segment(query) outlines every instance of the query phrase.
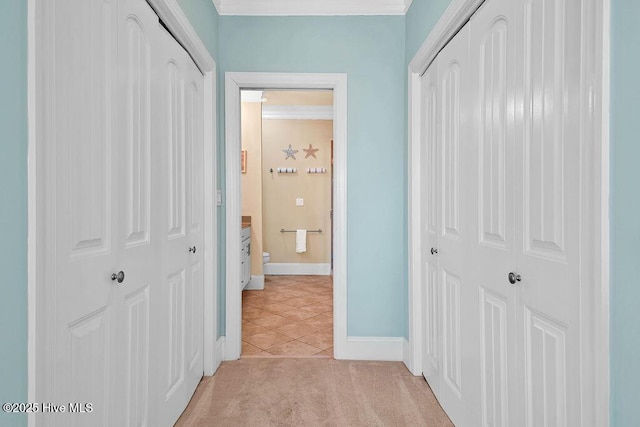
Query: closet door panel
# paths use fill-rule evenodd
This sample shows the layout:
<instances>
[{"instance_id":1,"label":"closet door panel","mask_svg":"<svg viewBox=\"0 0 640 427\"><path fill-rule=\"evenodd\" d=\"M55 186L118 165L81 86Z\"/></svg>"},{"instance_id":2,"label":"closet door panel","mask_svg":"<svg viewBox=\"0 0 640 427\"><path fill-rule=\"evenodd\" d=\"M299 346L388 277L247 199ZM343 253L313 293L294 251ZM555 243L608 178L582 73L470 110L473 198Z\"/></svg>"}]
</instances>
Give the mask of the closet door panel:
<instances>
[{"instance_id":1,"label":"closet door panel","mask_svg":"<svg viewBox=\"0 0 640 427\"><path fill-rule=\"evenodd\" d=\"M159 124L154 130L154 142L158 156L157 189L159 224L160 257L162 261L158 268L159 280L151 313L153 333L152 338L156 351L152 360L152 380L155 410L150 413L151 420L150 425L172 425L177 419L187 403L185 377L187 332L186 328L187 316L189 269L188 264L187 185L186 181L185 90L185 63L187 55L178 44L164 28L159 27L156 45L158 50L154 112Z\"/></svg>"},{"instance_id":2,"label":"closet door panel","mask_svg":"<svg viewBox=\"0 0 640 427\"><path fill-rule=\"evenodd\" d=\"M151 74L150 63L151 49L146 27L158 21L152 16L138 16L131 11L120 27L120 87L123 105L120 111L121 141L122 147L120 159L123 160L120 175L122 180L123 202L122 220L125 245L129 247L148 244L150 239L150 160L151 114L150 110L151 94ZM140 21L146 17L146 26ZM133 2L130 7L137 3Z\"/></svg>"},{"instance_id":3,"label":"closet door panel","mask_svg":"<svg viewBox=\"0 0 640 427\"><path fill-rule=\"evenodd\" d=\"M440 153L437 74L437 58L423 76L421 87L422 94L421 98L423 115L421 119L422 152L422 185L425 190L424 195L421 199L421 209L423 213L423 226L422 235L424 252L422 256L423 262L423 283L422 287L423 307L423 375L436 394L439 390L442 347L441 338L441 304L438 274L438 259L436 251L438 247L438 236L441 222L439 196L440 178L439 155Z\"/></svg>"},{"instance_id":4,"label":"closet door panel","mask_svg":"<svg viewBox=\"0 0 640 427\"><path fill-rule=\"evenodd\" d=\"M118 286L121 291L119 301L122 307L121 313L118 317L119 326L118 361L120 374L114 380L120 382L122 410L113 415L120 417L118 424L129 426L148 426L149 402L149 355L157 352L151 341L150 312L160 277L156 272L159 259L159 243L157 238L158 202L152 195L152 127L152 99L153 83L152 56L157 54L153 47L158 31L158 18L144 1L120 1L118 5L119 98L120 106L118 111L119 137L119 154L118 192L120 201L118 237L119 267L125 274L125 281Z\"/></svg>"},{"instance_id":5,"label":"closet door panel","mask_svg":"<svg viewBox=\"0 0 640 427\"><path fill-rule=\"evenodd\" d=\"M460 233L460 139L461 127L460 118L461 110L461 76L462 72L459 58L453 57L440 73L441 129L440 133L441 143L441 207L442 211L441 238L456 239ZM445 63L447 59L445 55L441 60L440 64Z\"/></svg>"},{"instance_id":6,"label":"closet door panel","mask_svg":"<svg viewBox=\"0 0 640 427\"><path fill-rule=\"evenodd\" d=\"M125 366L123 374L125 392L123 396L125 400L124 414L125 420L122 425L129 426L148 426L149 392L149 333L150 329L149 318L149 300L150 286L143 286L125 297L125 310L124 314L126 342L124 344L125 355L123 359Z\"/></svg>"},{"instance_id":7,"label":"closet door panel","mask_svg":"<svg viewBox=\"0 0 640 427\"><path fill-rule=\"evenodd\" d=\"M466 425L479 417L479 368L478 363L479 341L478 316L478 292L469 269L471 244L473 240L472 223L476 217L469 199L473 184L478 178L471 173L473 160L468 154L473 144L473 133L470 118L470 105L474 100L476 88L470 84L471 73L469 59L469 25L465 25L441 52L438 57L438 70L440 145L439 165L440 175L439 198L441 221L438 233L438 273L442 327L442 359L440 391L438 399L455 424Z\"/></svg>"},{"instance_id":8,"label":"closet door panel","mask_svg":"<svg viewBox=\"0 0 640 427\"><path fill-rule=\"evenodd\" d=\"M507 151L507 107L507 68L508 64L507 49L508 25L504 18L500 18L491 24L489 28L482 27L481 16L477 15L473 22L472 28L478 31L481 43L472 47L478 50L479 115L478 150L478 183L480 243L504 251L507 247L507 230L508 224L512 226L512 211L507 211L507 199L509 190L507 180L507 164L513 161L513 150Z\"/></svg>"},{"instance_id":9,"label":"closet door panel","mask_svg":"<svg viewBox=\"0 0 640 427\"><path fill-rule=\"evenodd\" d=\"M185 310L184 306L188 242L186 236L185 212L186 208L185 185L185 135L184 70L181 55L175 55L175 48L169 51L169 59L166 65L168 88L168 138L167 142L168 156L168 206L169 220L166 236L167 241L166 254L168 266L166 280L168 287L168 298L166 306L168 317L168 334L166 368L169 373L166 385L166 402L171 401L184 380L184 366Z\"/></svg>"},{"instance_id":10,"label":"closet door panel","mask_svg":"<svg viewBox=\"0 0 640 427\"><path fill-rule=\"evenodd\" d=\"M73 1L57 6L56 15L58 28L55 47L57 54L53 77L59 90L54 96L57 101L56 110L57 163L61 188L59 192L63 202L60 218L67 223L66 233L70 234L68 246L64 252L69 254L71 259L80 260L113 252L114 241L112 233L115 229L112 220L116 217L117 195L115 159L119 154L113 140L117 133L117 122L114 114L118 106L115 77L117 72L117 32L116 21L117 5L114 0L93 0L89 1ZM76 19L68 19L72 14Z\"/></svg>"},{"instance_id":11,"label":"closet door panel","mask_svg":"<svg viewBox=\"0 0 640 427\"><path fill-rule=\"evenodd\" d=\"M507 329L513 328L513 323L507 323L507 319L513 318L513 290L506 286L505 274L510 267L512 240L512 210L507 211L507 206L513 208L511 180L507 183L507 168L512 172L513 151L507 148L507 83L507 50L508 24L504 18L487 23L482 19L486 17L494 18L491 4L479 11L472 23L472 30L481 43L472 45L478 56L479 83L478 182L478 213L479 239L476 250L483 259L479 264L475 277L480 292L481 364L481 400L483 426L508 426L509 398L507 379L508 356L515 356L514 342L507 342ZM495 268L501 263L502 273Z\"/></svg>"},{"instance_id":12,"label":"closet door panel","mask_svg":"<svg viewBox=\"0 0 640 427\"><path fill-rule=\"evenodd\" d=\"M168 210L169 214L167 227L169 240L178 239L186 236L185 215L186 206L185 199L185 181L186 177L185 168L185 132L184 71L175 58L175 54L169 56L165 67L167 83L167 105L168 115L166 125L168 136L166 148L168 153Z\"/></svg>"},{"instance_id":13,"label":"closet door panel","mask_svg":"<svg viewBox=\"0 0 640 427\"><path fill-rule=\"evenodd\" d=\"M187 239L190 250L187 256L188 267L189 271L187 281L187 311L186 327L188 332L186 342L186 382L187 402L193 393L203 375L203 256L204 252L203 223L204 211L203 194L203 174L204 170L203 139L203 76L192 61L187 57L185 75L186 80L185 91L185 121L187 180Z\"/></svg>"},{"instance_id":14,"label":"closet door panel","mask_svg":"<svg viewBox=\"0 0 640 427\"><path fill-rule=\"evenodd\" d=\"M203 164L203 117L202 113L203 107L203 79L202 75L193 63L188 63L186 94L186 121L185 126L187 134L188 191L189 231L193 238L202 233L203 227Z\"/></svg>"},{"instance_id":15,"label":"closet door panel","mask_svg":"<svg viewBox=\"0 0 640 427\"><path fill-rule=\"evenodd\" d=\"M461 257L464 243L460 241L459 208L460 201L459 186L460 100L460 64L455 58L451 60L445 56L447 52L442 52L439 65L447 64L440 74L441 112L441 155L440 159L441 183L440 191L441 197L441 227L438 240L439 246L439 278L442 295L441 304L442 309L443 361L442 377L456 399L462 399L460 369L462 355L460 345L461 338L460 333L460 297ZM453 40L447 47L452 51L456 45Z\"/></svg>"},{"instance_id":16,"label":"closet door panel","mask_svg":"<svg viewBox=\"0 0 640 427\"><path fill-rule=\"evenodd\" d=\"M523 165L524 235L525 253L536 256L562 261L566 259L565 236L566 225L564 212L565 194L565 166L564 161L566 140L564 132L565 120L564 103L567 87L563 77L565 66L565 35L564 26L565 0L538 0L525 2L524 15L526 29L524 35L525 52L524 77L524 130Z\"/></svg>"},{"instance_id":17,"label":"closet door panel","mask_svg":"<svg viewBox=\"0 0 640 427\"><path fill-rule=\"evenodd\" d=\"M186 274L185 269L181 268L169 276L167 282L169 290L168 307L167 313L168 327L167 334L168 334L166 366L168 374L164 396L165 402L171 402L175 395L179 395L182 393L177 392L184 382L184 363L185 357L184 353L185 341L185 290Z\"/></svg>"},{"instance_id":18,"label":"closet door panel","mask_svg":"<svg viewBox=\"0 0 640 427\"><path fill-rule=\"evenodd\" d=\"M445 268L440 268L440 275L442 286L443 318L442 322L443 328L443 358L442 375L444 382L448 387L458 398L462 400L462 377L461 366L462 360L461 335L461 324L467 320L461 318L461 288L460 277L449 271Z\"/></svg>"},{"instance_id":19,"label":"closet door panel","mask_svg":"<svg viewBox=\"0 0 640 427\"><path fill-rule=\"evenodd\" d=\"M45 278L44 290L46 299L43 348L46 353L46 371L42 380L47 389L43 400L60 404L71 402L93 402L92 415L64 413L37 415L38 419L56 426L107 425L118 422L113 415L120 402L118 386L114 378L117 367L118 317L120 308L117 301L118 287L109 279L118 265L117 224L118 205L117 170L118 146L114 142L117 138L117 3L113 0L70 0L63 2L38 5L44 9L42 28L47 28L49 39L42 42L50 49L42 57L42 98L45 104L42 120L49 130L42 135L47 159L45 170L46 217L43 229L46 234L46 269L53 274Z\"/></svg>"},{"instance_id":20,"label":"closet door panel","mask_svg":"<svg viewBox=\"0 0 640 427\"><path fill-rule=\"evenodd\" d=\"M580 279L579 272L580 246L579 229L581 223L580 200L580 136L579 132L580 102L580 64L581 36L580 19L582 6L580 0L521 0L521 44L519 61L518 104L523 114L517 141L515 186L518 198L515 218L516 234L516 269L522 280L517 284L519 299L517 307L519 327L524 333L519 335L518 348L522 352L524 375L522 388L527 426L544 425L554 426L581 425L580 412Z\"/></svg>"},{"instance_id":21,"label":"closet door panel","mask_svg":"<svg viewBox=\"0 0 640 427\"><path fill-rule=\"evenodd\" d=\"M470 269L479 293L480 307L479 319L480 331L480 389L482 426L501 426L520 425L521 415L517 384L519 368L516 347L515 289L507 280L508 272L514 268L514 188L513 184L514 164L514 68L516 35L515 30L515 10L510 0L491 0L484 3L471 20L471 62L477 71L475 81L479 90L473 113L476 141L469 154L475 159L473 169L478 178L470 198L477 213L477 219L473 224L475 238L471 245L473 253Z\"/></svg>"},{"instance_id":22,"label":"closet door panel","mask_svg":"<svg viewBox=\"0 0 640 427\"><path fill-rule=\"evenodd\" d=\"M516 400L516 396L509 393L509 359L514 349L509 347L514 343L508 341L508 330L510 326L507 321L513 310L509 310L508 301L497 293L493 293L488 287L480 287L480 308L481 342L480 354L481 364L481 396L482 426L509 426L510 400Z\"/></svg>"},{"instance_id":23,"label":"closet door panel","mask_svg":"<svg viewBox=\"0 0 640 427\"><path fill-rule=\"evenodd\" d=\"M437 390L439 387L439 372L441 364L441 354L442 350L441 333L441 323L440 312L441 314L439 285L437 264L429 261L425 261L424 266L424 274L425 282L423 288L424 308L423 313L424 319L424 365L423 374L425 378L429 383L431 388Z\"/></svg>"},{"instance_id":24,"label":"closet door panel","mask_svg":"<svg viewBox=\"0 0 640 427\"><path fill-rule=\"evenodd\" d=\"M158 295L157 311L153 323L159 333L154 337L158 342L156 381L161 395L158 399L159 425L170 425L176 421L186 406L203 374L203 217L203 184L204 161L203 156L203 77L187 53L165 30L161 28L159 44L161 53L158 81L158 113L161 130L158 134L158 145L161 152L160 187L163 201L159 209L163 213L161 239L162 277Z\"/></svg>"}]
</instances>

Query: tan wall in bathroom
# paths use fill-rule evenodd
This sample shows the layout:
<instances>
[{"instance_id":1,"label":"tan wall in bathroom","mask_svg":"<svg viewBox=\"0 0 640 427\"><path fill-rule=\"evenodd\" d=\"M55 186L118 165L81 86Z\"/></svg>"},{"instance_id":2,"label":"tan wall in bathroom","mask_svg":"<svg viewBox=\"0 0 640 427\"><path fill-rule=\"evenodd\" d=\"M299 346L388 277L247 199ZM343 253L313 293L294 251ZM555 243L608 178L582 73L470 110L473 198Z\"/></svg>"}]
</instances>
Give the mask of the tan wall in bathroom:
<instances>
[{"instance_id":1,"label":"tan wall in bathroom","mask_svg":"<svg viewBox=\"0 0 640 427\"><path fill-rule=\"evenodd\" d=\"M261 103L243 102L241 106L241 140L242 150L247 150L247 168L246 173L241 174L242 196L242 216L251 216L251 274L261 276L263 272L262 254L263 250L262 219L262 175L261 171L262 153L262 107Z\"/></svg>"},{"instance_id":2,"label":"tan wall in bathroom","mask_svg":"<svg viewBox=\"0 0 640 427\"><path fill-rule=\"evenodd\" d=\"M263 158L263 224L264 250L271 253L271 263L330 263L331 223L330 219L331 197L331 157L330 146L333 135L333 122L328 120L264 120L262 128ZM295 250L295 233L280 233L281 228L289 230L302 229L322 229L323 233L307 233L307 252L299 255ZM283 150L290 145L299 152L295 154L296 160L286 159ZM308 148L310 144L320 150L315 153L317 158L305 158L306 153L302 148ZM328 169L326 174L307 174L305 168L322 167ZM276 173L277 167L296 167L299 172L291 174ZM304 198L304 206L296 207L296 198ZM265 97L269 98L269 94L265 93ZM273 167L273 173L268 172Z\"/></svg>"}]
</instances>

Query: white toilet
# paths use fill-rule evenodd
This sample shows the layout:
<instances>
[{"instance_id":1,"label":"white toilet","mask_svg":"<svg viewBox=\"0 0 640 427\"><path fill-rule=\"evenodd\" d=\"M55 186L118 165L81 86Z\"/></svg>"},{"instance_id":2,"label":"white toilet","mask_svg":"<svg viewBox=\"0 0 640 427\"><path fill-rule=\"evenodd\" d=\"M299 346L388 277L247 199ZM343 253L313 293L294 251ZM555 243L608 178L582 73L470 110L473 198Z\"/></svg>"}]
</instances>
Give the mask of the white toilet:
<instances>
[{"instance_id":1,"label":"white toilet","mask_svg":"<svg viewBox=\"0 0 640 427\"><path fill-rule=\"evenodd\" d=\"M266 264L270 262L270 253L268 252L263 252L263 264Z\"/></svg>"}]
</instances>

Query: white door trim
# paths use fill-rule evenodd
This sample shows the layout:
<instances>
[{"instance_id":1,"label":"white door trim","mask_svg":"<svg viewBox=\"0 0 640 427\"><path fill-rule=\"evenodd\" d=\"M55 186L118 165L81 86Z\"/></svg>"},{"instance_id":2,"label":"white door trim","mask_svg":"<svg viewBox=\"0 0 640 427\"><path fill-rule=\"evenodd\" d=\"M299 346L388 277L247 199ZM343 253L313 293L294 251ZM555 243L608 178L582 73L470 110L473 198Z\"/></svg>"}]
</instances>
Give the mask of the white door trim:
<instances>
[{"instance_id":1,"label":"white door trim","mask_svg":"<svg viewBox=\"0 0 640 427\"><path fill-rule=\"evenodd\" d=\"M412 59L409 65L409 70L420 75L424 73L430 64L449 41L458 32L485 0L453 0L443 14Z\"/></svg>"},{"instance_id":2,"label":"white door trim","mask_svg":"<svg viewBox=\"0 0 640 427\"><path fill-rule=\"evenodd\" d=\"M609 95L610 33L609 28L610 0L582 0L582 69L581 94L584 108L581 119L581 166L584 189L581 199L586 218L582 227L582 252L587 260L592 256L596 263L581 262L581 274L586 290L582 295L581 305L582 353L584 357L582 365L582 419L590 425L609 425L609 203ZM408 104L409 148L408 152L409 214L408 246L409 254L409 341L402 359L414 376L422 373L421 256L425 248L421 247L422 219L420 201L420 119L422 115L420 99L421 76L439 52L485 0L453 0L410 63L408 69Z\"/></svg>"},{"instance_id":3,"label":"white door trim","mask_svg":"<svg viewBox=\"0 0 640 427\"><path fill-rule=\"evenodd\" d=\"M50 117L51 106L45 98L42 64L54 52L45 48L48 29L40 25L45 14L52 11L46 7L48 0L28 0L27 26L28 30L28 226L28 401L38 402L47 386L41 379L45 378L43 373L46 344L45 310L48 306L48 295L45 286L45 277L51 277L52 261L48 259L56 255L48 248L47 233L45 227L47 199L44 189L51 172L45 161L46 141L51 129L45 118ZM204 268L204 375L212 375L221 361L221 355L216 354L217 308L217 276L215 272L217 253L216 213L214 196L216 187L216 175L213 168L216 164L216 63L197 34L176 0L147 0L177 40L188 52L204 76L204 152L205 158L204 175L205 207L204 240L205 247ZM28 425L35 426L36 421L35 414L29 414Z\"/></svg>"},{"instance_id":4,"label":"white door trim","mask_svg":"<svg viewBox=\"0 0 640 427\"><path fill-rule=\"evenodd\" d=\"M225 77L225 129L226 195L226 317L225 360L234 360L239 358L241 353L241 312L240 267L241 196L240 151L240 89L333 89L334 93L334 197L334 216L333 225L334 245L333 249L334 259L334 357L338 359L347 357L347 291L346 287L347 267L346 261L347 249L347 91L347 75L343 73L314 74L310 73L270 73L226 72Z\"/></svg>"}]
</instances>

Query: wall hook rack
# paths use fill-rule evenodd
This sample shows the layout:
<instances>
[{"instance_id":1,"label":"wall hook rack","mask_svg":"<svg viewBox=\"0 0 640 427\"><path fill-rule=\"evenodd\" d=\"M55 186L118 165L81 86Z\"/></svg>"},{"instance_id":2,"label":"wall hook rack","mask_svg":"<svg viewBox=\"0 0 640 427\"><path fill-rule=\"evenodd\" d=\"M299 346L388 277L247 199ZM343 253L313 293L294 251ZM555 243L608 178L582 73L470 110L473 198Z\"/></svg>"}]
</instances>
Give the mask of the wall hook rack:
<instances>
[{"instance_id":1,"label":"wall hook rack","mask_svg":"<svg viewBox=\"0 0 640 427\"><path fill-rule=\"evenodd\" d=\"M327 169L322 167L318 167L314 168L307 168L306 171L309 174L323 174L327 172Z\"/></svg>"},{"instance_id":2,"label":"wall hook rack","mask_svg":"<svg viewBox=\"0 0 640 427\"><path fill-rule=\"evenodd\" d=\"M283 167L281 168L277 168L277 173L297 173L297 168L293 167L289 167L287 168Z\"/></svg>"}]
</instances>

